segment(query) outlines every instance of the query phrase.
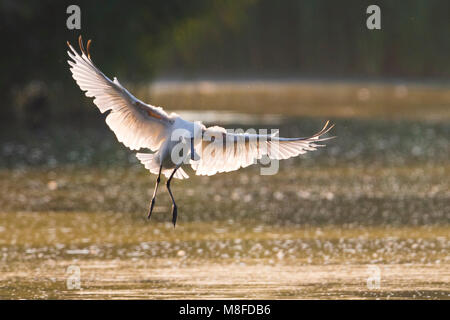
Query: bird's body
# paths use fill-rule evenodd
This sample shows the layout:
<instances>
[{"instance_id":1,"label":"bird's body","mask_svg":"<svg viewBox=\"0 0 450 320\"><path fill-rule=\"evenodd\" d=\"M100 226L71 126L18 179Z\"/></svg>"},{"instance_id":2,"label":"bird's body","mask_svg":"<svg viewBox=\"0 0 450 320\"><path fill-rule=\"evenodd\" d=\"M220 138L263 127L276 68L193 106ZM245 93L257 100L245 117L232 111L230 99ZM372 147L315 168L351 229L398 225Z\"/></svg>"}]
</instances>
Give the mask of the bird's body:
<instances>
[{"instance_id":1,"label":"bird's body","mask_svg":"<svg viewBox=\"0 0 450 320\"><path fill-rule=\"evenodd\" d=\"M138 159L153 173L157 174L160 167L162 168L162 173L168 177L169 177L172 171L176 166L185 162L189 155L188 153L182 154L182 157L175 159L171 156L175 147L180 144L180 140L177 140L166 138L162 142L158 150L154 154L144 153L137 153ZM199 124L184 120L173 112L170 117L174 121L166 126L164 133L164 136L168 137L172 137L177 130L181 130L185 135L187 137L192 136L193 138L195 129L199 127ZM188 177L182 168L179 168L180 173L174 177L179 178Z\"/></svg>"},{"instance_id":2,"label":"bird's body","mask_svg":"<svg viewBox=\"0 0 450 320\"><path fill-rule=\"evenodd\" d=\"M106 118L106 122L116 136L119 141L132 150L149 149L154 153L136 153L137 157L150 172L158 175L148 217L150 217L153 209L161 173L167 177L167 187L173 203L173 222L175 226L177 215L177 208L170 187L171 178L185 179L189 177L181 166L190 164L197 175L213 175L220 172L227 172L251 165L264 156L277 160L290 158L322 146L316 143L332 138L321 138L334 126L328 126L328 121L323 129L314 135L307 138L283 138L273 135L250 133L236 133L228 132L223 128L215 126L207 128L202 123L186 121L175 113L167 114L162 108L149 105L137 99L122 86L117 79L111 80L102 73L94 64L89 53L90 39L85 50L80 35L79 42L81 55L68 43L69 48L68 55L72 59L68 61L73 77L81 89L86 92L86 96L94 98L94 102L102 113L109 112Z\"/></svg>"}]
</instances>

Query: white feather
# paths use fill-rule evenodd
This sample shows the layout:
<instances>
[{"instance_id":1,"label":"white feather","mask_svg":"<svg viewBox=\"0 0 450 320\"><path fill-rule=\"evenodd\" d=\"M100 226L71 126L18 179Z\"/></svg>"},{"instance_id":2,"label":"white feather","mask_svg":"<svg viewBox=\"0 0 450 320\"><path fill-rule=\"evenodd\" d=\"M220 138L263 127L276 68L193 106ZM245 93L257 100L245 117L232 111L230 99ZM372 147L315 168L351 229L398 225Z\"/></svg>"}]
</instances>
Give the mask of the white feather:
<instances>
[{"instance_id":1,"label":"white feather","mask_svg":"<svg viewBox=\"0 0 450 320\"><path fill-rule=\"evenodd\" d=\"M132 150L137 150L143 148L148 148L154 151L158 149L165 138L167 129L174 120L169 116L160 108L146 104L136 98L123 87L115 77L113 82L106 76L95 66L90 58L83 53L81 55L70 46L70 50L68 54L71 60L68 60L73 77L79 86L85 93L87 97L93 97L95 104L99 109L103 113L109 110L111 111L106 118L106 122L116 136L119 141Z\"/></svg>"},{"instance_id":2,"label":"white feather","mask_svg":"<svg viewBox=\"0 0 450 320\"><path fill-rule=\"evenodd\" d=\"M286 159L315 150L323 145L317 145L316 142L327 140L331 138L321 138L321 136L328 132L333 126L328 126L329 122L327 122L322 130L316 134L308 138L281 138L271 135L237 134L226 133L225 129L218 126L207 128L204 133L205 139L196 145L196 149L200 156L200 159L196 161L191 161L191 166L195 170L197 175L213 175L219 172L227 172L237 170L242 167L246 167L254 163L266 155L271 159L279 160ZM217 138L214 141L210 142L211 135ZM225 145L225 151L222 150Z\"/></svg>"}]
</instances>

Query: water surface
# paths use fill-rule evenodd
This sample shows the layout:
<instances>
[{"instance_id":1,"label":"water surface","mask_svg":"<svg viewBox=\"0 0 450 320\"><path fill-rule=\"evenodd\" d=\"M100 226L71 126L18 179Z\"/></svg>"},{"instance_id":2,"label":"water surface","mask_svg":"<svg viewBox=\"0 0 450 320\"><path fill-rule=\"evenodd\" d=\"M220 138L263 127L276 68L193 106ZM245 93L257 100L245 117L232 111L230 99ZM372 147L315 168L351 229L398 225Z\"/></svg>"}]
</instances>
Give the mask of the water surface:
<instances>
[{"instance_id":1,"label":"water surface","mask_svg":"<svg viewBox=\"0 0 450 320\"><path fill-rule=\"evenodd\" d=\"M172 188L179 207L179 219L175 230L171 223L170 200L163 186L160 190L152 220L148 221L146 215L155 180L137 161L133 153L118 143L104 124L81 128L66 124L54 125L38 131L0 128L0 298L248 298L252 299L281 298L362 298L385 298L448 299L450 295L450 187L448 92L445 87L417 87L406 84L341 84L194 83L188 85L152 87L148 94L156 104L168 105L185 117L223 125L229 128L277 128L282 136L306 136L318 131L329 116L336 126L332 133L339 137L327 143L327 147L291 160L281 161L278 175L262 176L257 166L211 177L199 177L187 168L190 180L174 182ZM71 266L80 269L80 289L68 289ZM374 277L379 277L379 286L372 286Z\"/></svg>"}]
</instances>

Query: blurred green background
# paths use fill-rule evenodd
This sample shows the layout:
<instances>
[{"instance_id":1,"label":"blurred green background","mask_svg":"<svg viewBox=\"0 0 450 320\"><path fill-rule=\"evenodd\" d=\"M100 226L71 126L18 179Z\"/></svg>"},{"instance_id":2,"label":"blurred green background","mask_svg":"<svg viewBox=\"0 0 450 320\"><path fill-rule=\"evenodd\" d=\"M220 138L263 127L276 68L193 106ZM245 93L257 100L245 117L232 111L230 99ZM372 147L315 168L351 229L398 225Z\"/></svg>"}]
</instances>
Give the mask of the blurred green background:
<instances>
[{"instance_id":1,"label":"blurred green background","mask_svg":"<svg viewBox=\"0 0 450 320\"><path fill-rule=\"evenodd\" d=\"M366 9L373 1L349 0L341 2L320 0L312 1L285 0L281 1L259 0L245 0L237 1L209 0L127 1L113 0L101 4L91 1L26 1L0 0L0 33L3 44L0 54L1 72L0 76L1 98L0 120L5 121L23 121L31 125L43 126L53 119L91 118L97 113L81 95L71 79L66 62L66 39L75 44L78 35L93 39L93 56L106 75L117 76L125 83L146 84L155 79L313 79L390 80L403 79L418 81L448 81L450 72L449 53L450 3L444 0L376 1L382 7L382 31L366 29ZM78 4L81 9L81 30L67 30L66 25L66 9L69 4Z\"/></svg>"}]
</instances>

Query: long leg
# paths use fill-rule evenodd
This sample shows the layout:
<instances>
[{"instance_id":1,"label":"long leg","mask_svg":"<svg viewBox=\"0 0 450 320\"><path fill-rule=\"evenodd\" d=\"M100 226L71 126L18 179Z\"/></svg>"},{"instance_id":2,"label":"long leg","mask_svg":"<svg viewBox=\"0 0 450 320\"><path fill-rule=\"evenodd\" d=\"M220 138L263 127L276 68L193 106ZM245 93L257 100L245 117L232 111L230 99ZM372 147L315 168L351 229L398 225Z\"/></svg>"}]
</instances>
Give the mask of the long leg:
<instances>
[{"instance_id":1,"label":"long leg","mask_svg":"<svg viewBox=\"0 0 450 320\"><path fill-rule=\"evenodd\" d=\"M169 178L166 183L166 185L172 201L172 213L173 217L171 218L175 228L177 217L177 206L174 199L173 195L170 188L170 184L173 177L175 173L179 168L182 165L180 164L176 166L174 170L171 174Z\"/></svg>"},{"instance_id":2,"label":"long leg","mask_svg":"<svg viewBox=\"0 0 450 320\"><path fill-rule=\"evenodd\" d=\"M150 219L151 217L152 212L154 207L156 196L157 191L160 181L160 177L162 168L162 164L159 169L158 177L157 178L155 187L149 210L148 217L146 218Z\"/></svg>"}]
</instances>

